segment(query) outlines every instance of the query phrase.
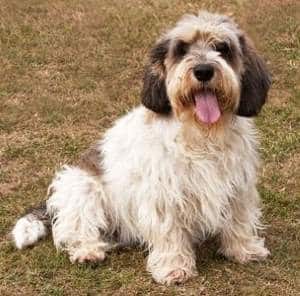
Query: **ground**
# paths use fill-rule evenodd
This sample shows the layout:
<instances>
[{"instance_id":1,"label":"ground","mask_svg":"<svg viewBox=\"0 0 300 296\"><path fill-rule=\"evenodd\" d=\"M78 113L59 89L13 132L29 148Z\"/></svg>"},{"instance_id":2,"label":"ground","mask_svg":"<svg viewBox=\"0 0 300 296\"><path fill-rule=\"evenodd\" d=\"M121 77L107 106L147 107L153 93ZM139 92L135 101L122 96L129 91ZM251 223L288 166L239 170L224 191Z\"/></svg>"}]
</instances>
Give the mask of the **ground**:
<instances>
[{"instance_id":1,"label":"ground","mask_svg":"<svg viewBox=\"0 0 300 296\"><path fill-rule=\"evenodd\" d=\"M300 295L299 277L300 263L300 211L299 207L300 177L300 90L299 85L300 39L299 33L300 6L297 0L235 0L230 1L130 0L68 0L64 1L12 0L0 0L0 242L0 295L7 295ZM266 243L272 254L266 262L243 265L232 263L216 254L216 247L213 241L204 245L199 252L198 261L199 276L184 285L167 288L154 283L145 270L145 252L140 249L129 249L113 252L105 262L97 267L72 265L66 255L57 253L49 238L32 249L17 251L9 240L9 232L15 220L26 209L45 197L47 186L55 170L63 163L71 163L119 116L138 103L141 86L141 77L147 51L162 29L172 25L178 17L187 12L195 12L201 8L222 12L234 17L250 35L265 58L273 75L273 84L268 103L257 120L262 142L261 153L264 164L260 172L259 189L263 202Z\"/></svg>"}]
</instances>

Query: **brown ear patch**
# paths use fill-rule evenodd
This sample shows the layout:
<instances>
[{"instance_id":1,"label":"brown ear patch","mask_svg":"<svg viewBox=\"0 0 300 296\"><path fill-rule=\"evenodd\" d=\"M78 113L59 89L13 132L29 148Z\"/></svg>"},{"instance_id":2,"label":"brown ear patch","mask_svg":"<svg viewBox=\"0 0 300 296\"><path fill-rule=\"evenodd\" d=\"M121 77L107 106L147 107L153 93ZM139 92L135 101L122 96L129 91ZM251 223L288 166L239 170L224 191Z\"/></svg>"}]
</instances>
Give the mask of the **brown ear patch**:
<instances>
[{"instance_id":1,"label":"brown ear patch","mask_svg":"<svg viewBox=\"0 0 300 296\"><path fill-rule=\"evenodd\" d=\"M142 104L149 109L157 113L164 114L168 114L171 112L171 108L165 85L165 70L164 61L167 55L169 47L169 40L164 40L157 43L151 51L150 54L150 63L146 66L143 81L143 85L141 97Z\"/></svg>"},{"instance_id":2,"label":"brown ear patch","mask_svg":"<svg viewBox=\"0 0 300 296\"><path fill-rule=\"evenodd\" d=\"M241 93L239 106L237 112L238 115L247 117L256 116L260 111L266 100L268 91L270 87L271 83L271 77L269 72L264 61L256 52L253 46L251 41L246 36L240 36L240 44L242 51L243 57L243 61L245 70L241 78Z\"/></svg>"},{"instance_id":3,"label":"brown ear patch","mask_svg":"<svg viewBox=\"0 0 300 296\"><path fill-rule=\"evenodd\" d=\"M169 114L171 112L171 108L169 100L166 91L165 80L155 73L151 73L150 67L147 68L149 69L145 71L143 88L142 93L142 103L149 109L157 113L165 114Z\"/></svg>"}]
</instances>

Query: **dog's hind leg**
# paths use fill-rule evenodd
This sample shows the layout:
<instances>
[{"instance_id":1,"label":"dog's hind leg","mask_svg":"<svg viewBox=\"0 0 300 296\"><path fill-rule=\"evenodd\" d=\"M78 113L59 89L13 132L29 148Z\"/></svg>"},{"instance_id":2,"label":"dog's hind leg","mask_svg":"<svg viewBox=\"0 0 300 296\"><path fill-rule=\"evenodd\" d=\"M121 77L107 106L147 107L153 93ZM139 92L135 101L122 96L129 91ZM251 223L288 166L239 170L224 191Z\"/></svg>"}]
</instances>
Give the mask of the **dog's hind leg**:
<instances>
[{"instance_id":1,"label":"dog's hind leg","mask_svg":"<svg viewBox=\"0 0 300 296\"><path fill-rule=\"evenodd\" d=\"M47 211L52 219L52 233L55 246L59 249L65 250L69 253L71 262L102 261L105 257L105 253L111 246L108 238L110 233L112 233L114 228L112 209L109 204L109 200L105 193L99 176L93 175L89 172L78 167L73 167L65 166L56 176L49 188L49 198L47 202Z\"/></svg>"}]
</instances>

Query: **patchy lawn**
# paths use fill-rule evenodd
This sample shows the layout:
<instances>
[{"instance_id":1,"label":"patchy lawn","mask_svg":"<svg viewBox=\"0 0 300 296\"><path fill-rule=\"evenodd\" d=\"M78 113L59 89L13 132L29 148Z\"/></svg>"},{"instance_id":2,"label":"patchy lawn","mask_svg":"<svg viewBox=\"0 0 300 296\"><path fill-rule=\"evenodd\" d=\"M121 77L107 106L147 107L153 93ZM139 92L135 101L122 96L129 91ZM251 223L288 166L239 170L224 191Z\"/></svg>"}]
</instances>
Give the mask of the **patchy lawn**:
<instances>
[{"instance_id":1,"label":"patchy lawn","mask_svg":"<svg viewBox=\"0 0 300 296\"><path fill-rule=\"evenodd\" d=\"M68 0L62 1L14 0L0 0L0 208L0 295L230 295L300 295L300 226L300 170L300 100L299 77L300 45L299 18L300 6L298 0L241 0L223 1L203 0L199 1L161 0ZM264 220L269 226L266 230L266 243L273 255L265 262L240 265L229 262L216 254L216 247L213 242L206 244L199 252L198 277L181 286L168 288L155 284L145 270L145 253L141 250L131 249L113 252L105 263L98 267L71 265L65 255L57 253L49 238L32 249L16 251L7 236L16 218L20 216L24 209L35 204L45 196L47 185L56 168L62 163L71 162L110 125L112 121L138 103L141 84L141 76L146 52L161 31L175 22L183 13L196 11L201 8L227 13L233 16L248 31L267 60L273 75L273 85L268 104L257 121L262 141L261 155L264 161L259 186L264 205Z\"/></svg>"}]
</instances>

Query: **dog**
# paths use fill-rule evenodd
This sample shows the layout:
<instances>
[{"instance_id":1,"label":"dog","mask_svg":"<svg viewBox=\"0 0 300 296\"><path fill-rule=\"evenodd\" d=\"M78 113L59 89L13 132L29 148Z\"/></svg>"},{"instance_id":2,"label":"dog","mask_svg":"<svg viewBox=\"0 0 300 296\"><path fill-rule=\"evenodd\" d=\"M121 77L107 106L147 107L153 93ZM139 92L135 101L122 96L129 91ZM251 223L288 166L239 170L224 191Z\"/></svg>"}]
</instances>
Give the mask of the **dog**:
<instances>
[{"instance_id":1,"label":"dog","mask_svg":"<svg viewBox=\"0 0 300 296\"><path fill-rule=\"evenodd\" d=\"M184 15L176 25L160 37L150 52L148 64L146 65L141 96L141 104L115 122L99 141L87 151L75 166L66 165L57 173L48 189L47 201L40 207L33 209L17 221L12 232L16 247L21 249L34 244L52 230L53 241L57 249L65 251L69 254L71 262L96 262L104 260L107 252L117 245L127 245L139 243L148 248L147 268L156 282L166 284L181 283L197 274L195 248L208 237L216 236L220 243L219 252L228 258L242 263L264 259L270 254L258 232L262 228L259 196L256 186L259 162L257 133L253 119L260 111L266 100L271 81L270 75L263 60L257 53L250 39L230 17L203 11L196 15Z\"/></svg>"}]
</instances>

